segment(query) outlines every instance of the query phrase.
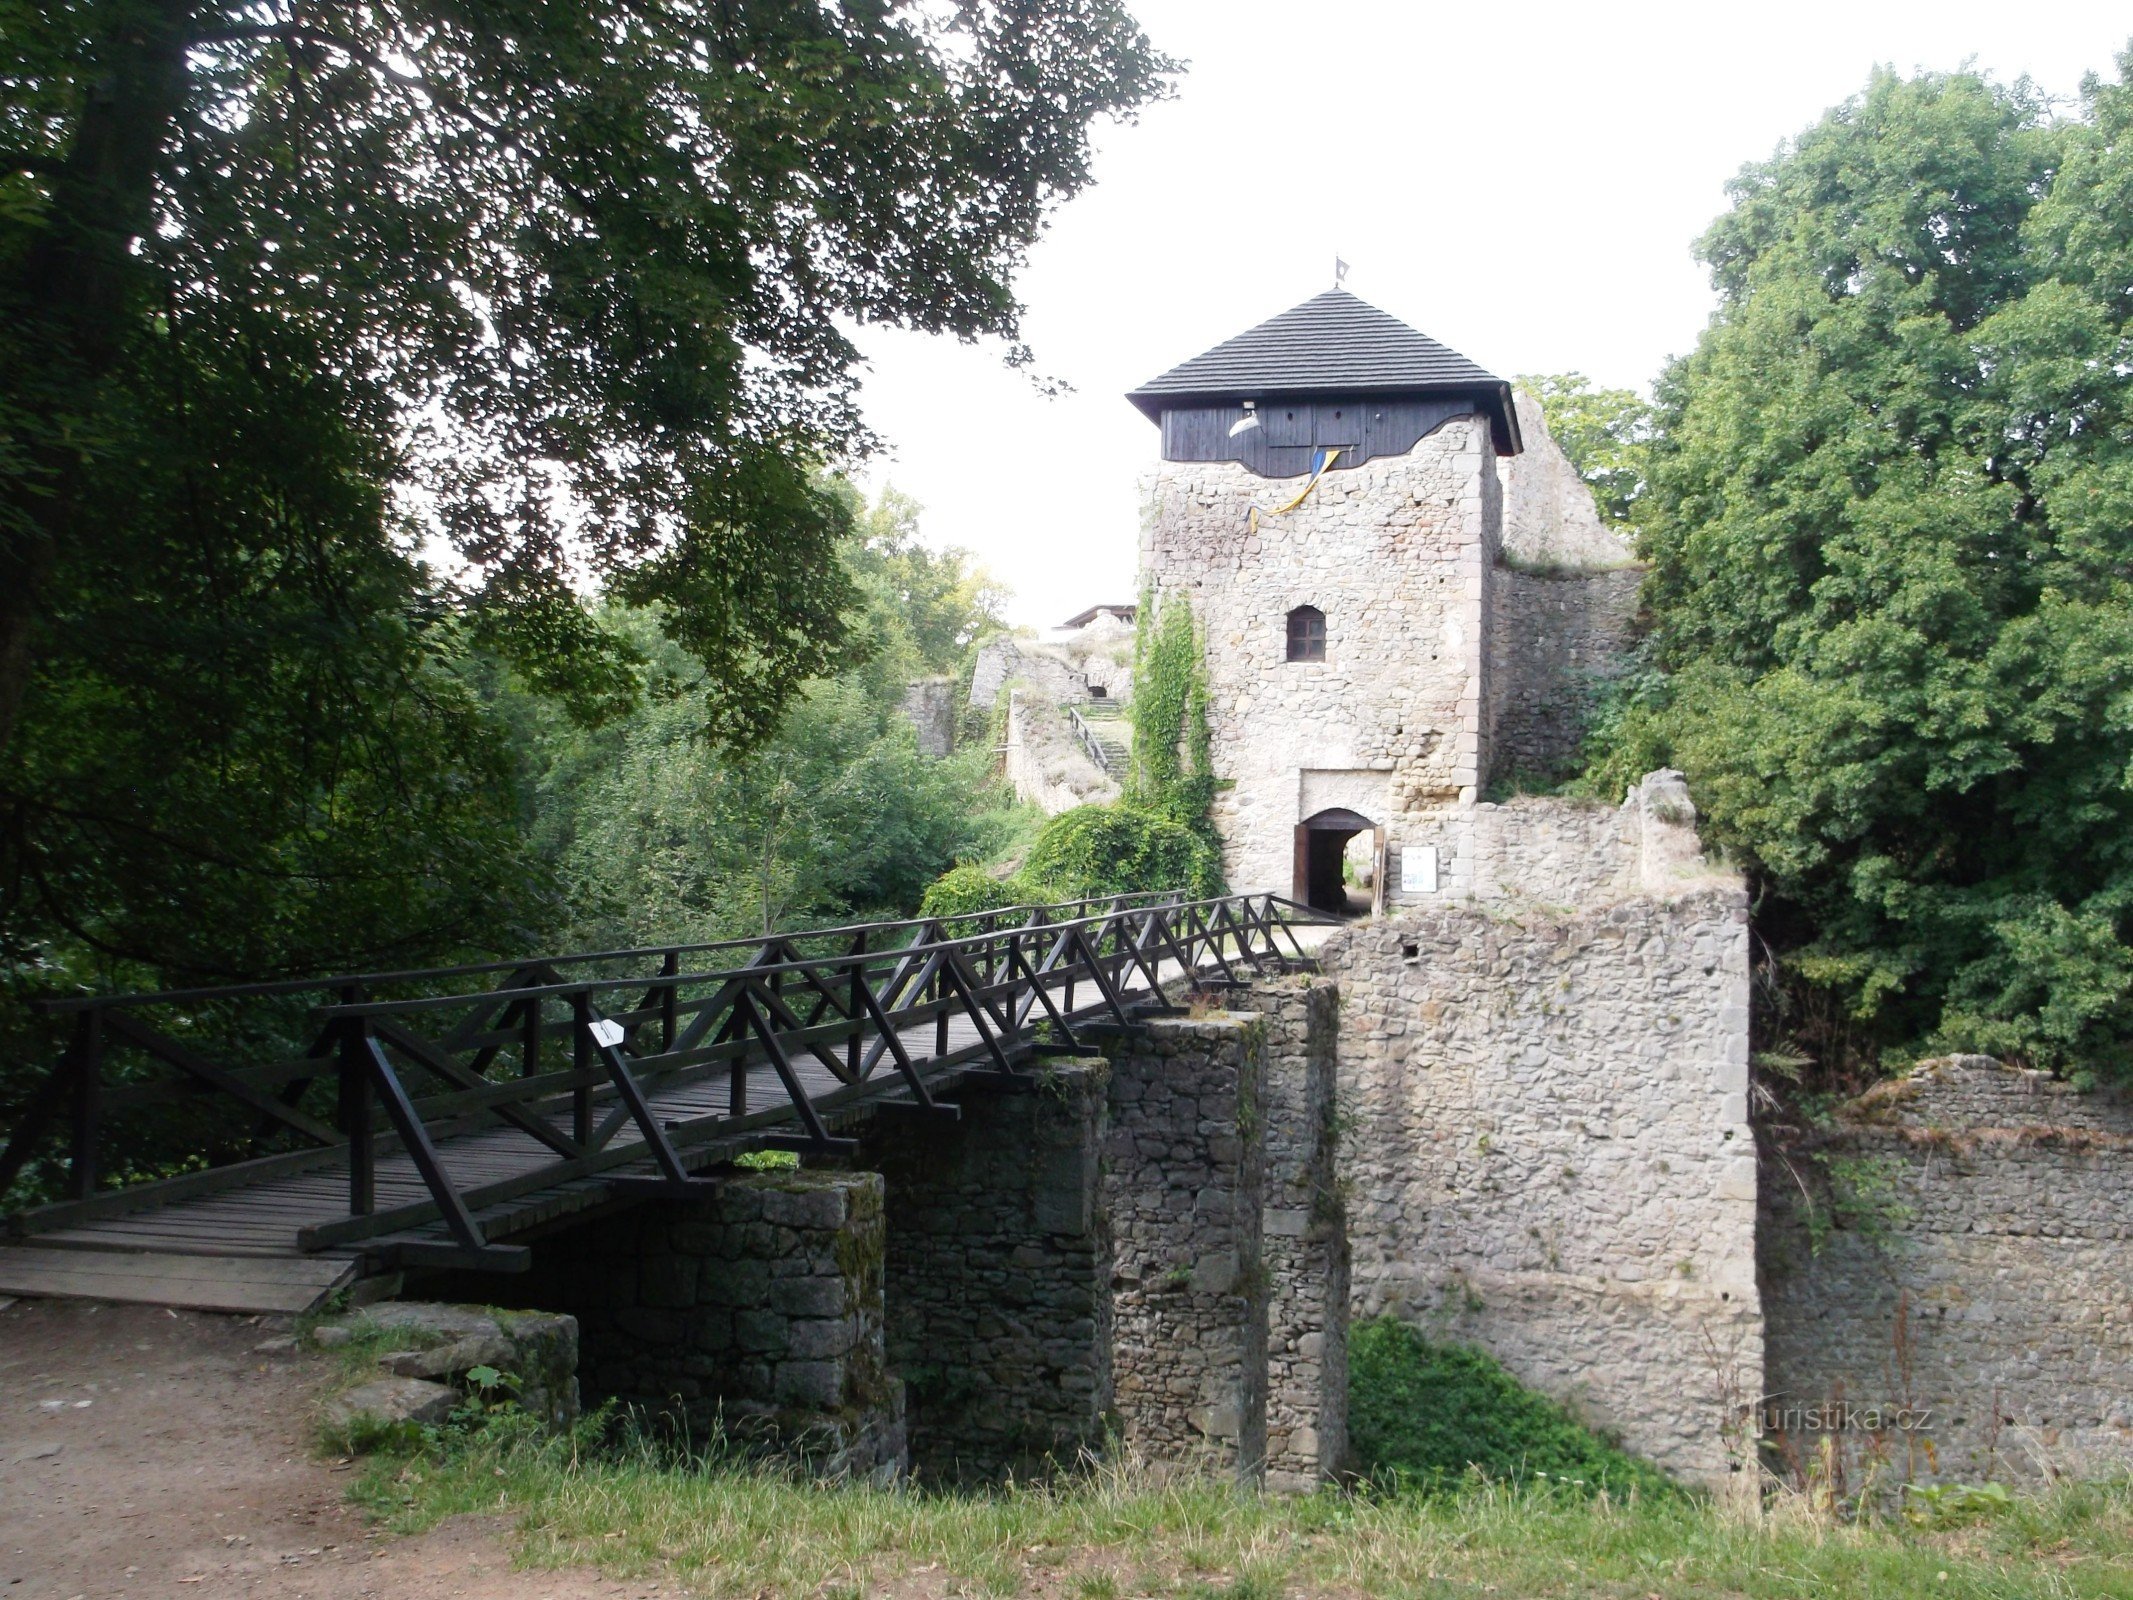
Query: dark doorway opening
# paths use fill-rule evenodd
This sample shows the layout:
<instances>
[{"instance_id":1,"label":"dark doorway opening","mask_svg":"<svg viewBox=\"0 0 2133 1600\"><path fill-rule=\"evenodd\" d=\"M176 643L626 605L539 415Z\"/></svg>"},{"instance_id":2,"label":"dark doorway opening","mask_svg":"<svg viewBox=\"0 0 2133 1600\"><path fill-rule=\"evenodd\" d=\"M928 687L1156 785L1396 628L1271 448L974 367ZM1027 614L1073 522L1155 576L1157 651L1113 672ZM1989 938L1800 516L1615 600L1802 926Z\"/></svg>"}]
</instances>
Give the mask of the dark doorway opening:
<instances>
[{"instance_id":1,"label":"dark doorway opening","mask_svg":"<svg viewBox=\"0 0 2133 1600\"><path fill-rule=\"evenodd\" d=\"M1363 815L1336 807L1318 813L1296 826L1293 898L1314 909L1358 917L1375 909L1376 878L1382 875L1382 831ZM1349 884L1345 870L1350 841L1364 832L1372 835L1374 869L1371 883Z\"/></svg>"}]
</instances>

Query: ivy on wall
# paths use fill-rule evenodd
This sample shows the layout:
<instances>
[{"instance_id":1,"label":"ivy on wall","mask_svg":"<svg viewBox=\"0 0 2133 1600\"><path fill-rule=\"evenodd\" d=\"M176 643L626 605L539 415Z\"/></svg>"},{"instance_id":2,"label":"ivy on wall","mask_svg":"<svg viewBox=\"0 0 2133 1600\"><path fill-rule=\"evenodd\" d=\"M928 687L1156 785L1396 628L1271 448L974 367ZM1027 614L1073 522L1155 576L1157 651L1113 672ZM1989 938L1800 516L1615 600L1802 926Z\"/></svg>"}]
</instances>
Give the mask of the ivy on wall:
<instances>
[{"instance_id":1,"label":"ivy on wall","mask_svg":"<svg viewBox=\"0 0 2133 1600\"><path fill-rule=\"evenodd\" d=\"M1202 645L1189 599L1180 593L1163 598L1159 611L1153 586L1144 591L1137 617L1134 686L1132 705L1133 761L1130 790L1133 802L1212 835L1209 810L1215 787L1207 711L1207 685Z\"/></svg>"}]
</instances>

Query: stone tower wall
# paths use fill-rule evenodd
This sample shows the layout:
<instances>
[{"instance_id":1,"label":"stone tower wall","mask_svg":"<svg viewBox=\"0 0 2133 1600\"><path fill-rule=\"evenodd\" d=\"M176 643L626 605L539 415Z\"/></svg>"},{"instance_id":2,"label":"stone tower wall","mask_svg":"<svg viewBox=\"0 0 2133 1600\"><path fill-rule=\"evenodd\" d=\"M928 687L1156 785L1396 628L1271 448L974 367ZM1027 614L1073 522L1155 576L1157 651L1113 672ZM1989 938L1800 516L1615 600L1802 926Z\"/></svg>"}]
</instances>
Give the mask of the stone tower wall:
<instances>
[{"instance_id":1,"label":"stone tower wall","mask_svg":"<svg viewBox=\"0 0 2133 1600\"><path fill-rule=\"evenodd\" d=\"M1448 421L1407 454L1327 473L1302 507L1247 529L1250 508L1276 508L1295 496L1303 480L1266 480L1233 463L1163 463L1145 483L1141 563L1159 598L1188 597L1205 637L1215 773L1231 783L1215 803L1229 880L1237 889L1290 891L1294 824L1327 807L1347 807L1389 827L1396 846L1406 820L1476 797L1487 771L1490 712L1484 629L1490 616L1501 493L1487 424L1466 416ZM1286 617L1308 603L1327 616L1327 659L1316 664L1286 661Z\"/></svg>"}]
</instances>

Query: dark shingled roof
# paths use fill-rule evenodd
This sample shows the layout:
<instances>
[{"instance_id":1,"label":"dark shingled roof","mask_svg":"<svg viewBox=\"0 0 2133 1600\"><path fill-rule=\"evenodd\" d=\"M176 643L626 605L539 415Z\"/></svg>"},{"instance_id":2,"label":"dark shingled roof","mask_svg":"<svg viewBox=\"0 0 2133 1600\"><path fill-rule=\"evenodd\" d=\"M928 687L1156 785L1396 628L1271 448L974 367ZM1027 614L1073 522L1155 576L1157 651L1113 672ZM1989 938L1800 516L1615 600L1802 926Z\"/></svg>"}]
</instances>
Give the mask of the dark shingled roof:
<instances>
[{"instance_id":1,"label":"dark shingled roof","mask_svg":"<svg viewBox=\"0 0 2133 1600\"><path fill-rule=\"evenodd\" d=\"M1126 397L1153 421L1164 411L1195 403L1230 403L1267 396L1474 394L1491 414L1500 452L1518 449L1518 432L1508 384L1463 356L1341 288L1322 293L1143 384Z\"/></svg>"}]
</instances>

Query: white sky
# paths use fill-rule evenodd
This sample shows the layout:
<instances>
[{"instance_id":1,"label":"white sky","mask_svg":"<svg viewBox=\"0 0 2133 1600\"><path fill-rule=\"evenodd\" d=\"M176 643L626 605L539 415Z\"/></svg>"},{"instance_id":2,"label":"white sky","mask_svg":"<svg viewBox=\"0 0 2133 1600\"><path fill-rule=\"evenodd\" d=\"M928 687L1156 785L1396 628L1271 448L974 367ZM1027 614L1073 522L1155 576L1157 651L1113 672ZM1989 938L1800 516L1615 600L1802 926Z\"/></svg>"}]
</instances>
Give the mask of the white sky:
<instances>
[{"instance_id":1,"label":"white sky","mask_svg":"<svg viewBox=\"0 0 2133 1600\"><path fill-rule=\"evenodd\" d=\"M1011 619L1044 628L1089 604L1134 598L1139 476L1155 459L1157 431L1120 397L1142 381L1329 286L1336 252L1353 266L1346 287L1501 375L1578 370L1607 385L1644 388L1667 356L1690 348L1712 302L1690 244L1725 206L1725 181L1862 87L1873 64L1946 70L1965 63L2072 98L2086 70L2110 75L2133 30L2133 9L2086 0L1797 0L1785 7L1726 4L1408 3L1404 0L1137 0L1133 8L1160 48L1189 62L1178 96L1130 127L1101 129L1094 184L1058 214L1020 286L1039 367L1075 391L1047 401L992 348L869 330L865 413L889 446L864 481L893 484L922 502L928 541L966 546L1015 591Z\"/></svg>"}]
</instances>

